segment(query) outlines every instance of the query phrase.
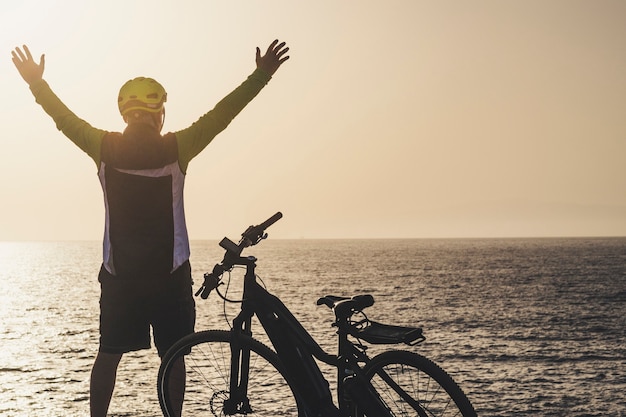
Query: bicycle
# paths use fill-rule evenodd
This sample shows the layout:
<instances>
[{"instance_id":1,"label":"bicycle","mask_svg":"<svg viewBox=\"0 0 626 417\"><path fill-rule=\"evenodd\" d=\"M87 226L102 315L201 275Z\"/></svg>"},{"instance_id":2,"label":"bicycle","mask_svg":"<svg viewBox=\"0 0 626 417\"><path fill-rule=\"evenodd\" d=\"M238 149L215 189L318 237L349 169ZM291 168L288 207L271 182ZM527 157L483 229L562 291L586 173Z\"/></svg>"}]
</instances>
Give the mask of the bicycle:
<instances>
[{"instance_id":1,"label":"bicycle","mask_svg":"<svg viewBox=\"0 0 626 417\"><path fill-rule=\"evenodd\" d=\"M186 416L208 415L219 416L238 415L320 417L460 416L475 417L477 413L463 391L445 371L432 361L417 353L405 350L388 350L370 358L365 343L382 345L403 343L412 347L426 340L421 328L388 325L369 320L362 310L375 304L372 295L362 295L350 297L328 295L319 299L316 305L324 305L334 310L338 341L338 354L326 353L278 298L267 291L258 281L255 271L257 259L252 256L241 256L243 250L267 238L266 229L282 217L280 211L260 225L247 227L238 244L225 237L219 244L225 251L223 259L204 275L204 283L195 294L205 300L214 289L225 302L240 302L241 307L229 330L205 330L185 336L170 348L162 360L157 383L159 402L164 415L168 417L179 416L181 403ZM220 290L224 275L235 267L245 267L242 300L229 300ZM177 397L170 388L175 363L184 355L186 366L186 390L182 397ZM336 368L337 382L336 390L337 406L333 400L329 382L324 378L316 360ZM252 320L255 315L275 349L267 346L252 337Z\"/></svg>"}]
</instances>

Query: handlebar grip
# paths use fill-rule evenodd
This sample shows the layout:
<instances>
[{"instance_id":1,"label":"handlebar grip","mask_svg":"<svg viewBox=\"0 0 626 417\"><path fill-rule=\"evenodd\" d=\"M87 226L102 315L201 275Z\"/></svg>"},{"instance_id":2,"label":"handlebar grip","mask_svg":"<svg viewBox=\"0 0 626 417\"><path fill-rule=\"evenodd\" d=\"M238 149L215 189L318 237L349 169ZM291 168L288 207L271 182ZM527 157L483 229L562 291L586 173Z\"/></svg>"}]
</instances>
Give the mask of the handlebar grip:
<instances>
[{"instance_id":1,"label":"handlebar grip","mask_svg":"<svg viewBox=\"0 0 626 417\"><path fill-rule=\"evenodd\" d=\"M257 226L260 230L264 230L276 222L284 216L281 212L277 212L272 216L264 222Z\"/></svg>"}]
</instances>

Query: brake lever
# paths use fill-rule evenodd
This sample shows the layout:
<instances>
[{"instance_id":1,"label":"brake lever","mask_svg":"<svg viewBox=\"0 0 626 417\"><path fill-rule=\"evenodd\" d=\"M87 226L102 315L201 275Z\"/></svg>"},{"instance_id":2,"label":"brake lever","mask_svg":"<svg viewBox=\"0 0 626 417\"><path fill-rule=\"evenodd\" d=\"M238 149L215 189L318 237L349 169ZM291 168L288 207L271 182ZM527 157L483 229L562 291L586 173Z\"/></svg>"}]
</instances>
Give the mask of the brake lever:
<instances>
[{"instance_id":1,"label":"brake lever","mask_svg":"<svg viewBox=\"0 0 626 417\"><path fill-rule=\"evenodd\" d=\"M266 239L268 235L265 231L266 229L277 221L283 217L282 212L278 212L272 216L261 224L254 226L249 226L243 234L242 232L242 239L246 244L250 244L246 246L252 246L258 244L262 240Z\"/></svg>"},{"instance_id":2,"label":"brake lever","mask_svg":"<svg viewBox=\"0 0 626 417\"><path fill-rule=\"evenodd\" d=\"M250 226L241 234L242 238L243 243L244 241L244 246L249 247L247 246L252 246L259 242L262 236L263 231L258 229L258 226Z\"/></svg>"}]
</instances>

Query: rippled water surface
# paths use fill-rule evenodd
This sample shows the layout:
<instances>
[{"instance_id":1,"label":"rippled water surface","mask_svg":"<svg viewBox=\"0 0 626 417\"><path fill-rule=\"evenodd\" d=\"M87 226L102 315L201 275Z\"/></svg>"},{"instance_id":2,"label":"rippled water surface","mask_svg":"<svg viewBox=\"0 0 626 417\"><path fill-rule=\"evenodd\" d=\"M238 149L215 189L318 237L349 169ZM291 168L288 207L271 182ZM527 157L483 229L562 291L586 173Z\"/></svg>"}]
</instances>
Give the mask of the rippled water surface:
<instances>
[{"instance_id":1,"label":"rippled water surface","mask_svg":"<svg viewBox=\"0 0 626 417\"><path fill-rule=\"evenodd\" d=\"M335 350L330 311L314 305L317 297L328 294L347 295L369 292L377 299L368 316L378 321L422 326L428 340L414 349L434 360L454 377L482 416L626 416L626 238L598 239L529 239L266 241L249 251L259 258L257 271L268 289L279 296L327 351ZM96 279L100 256L99 242L18 243L0 242L0 416L87 416L89 375L98 340L98 287ZM160 416L156 391L156 374L159 362L154 349L125 355L120 367L116 390L110 410L111 416ZM197 300L198 328L227 328L224 315L229 319L236 313L232 305L225 308L213 294L207 301ZM221 258L217 242L194 242L192 260L197 288L203 273ZM240 280L235 272L231 286L233 296ZM323 369L332 380L332 369Z\"/></svg>"}]
</instances>

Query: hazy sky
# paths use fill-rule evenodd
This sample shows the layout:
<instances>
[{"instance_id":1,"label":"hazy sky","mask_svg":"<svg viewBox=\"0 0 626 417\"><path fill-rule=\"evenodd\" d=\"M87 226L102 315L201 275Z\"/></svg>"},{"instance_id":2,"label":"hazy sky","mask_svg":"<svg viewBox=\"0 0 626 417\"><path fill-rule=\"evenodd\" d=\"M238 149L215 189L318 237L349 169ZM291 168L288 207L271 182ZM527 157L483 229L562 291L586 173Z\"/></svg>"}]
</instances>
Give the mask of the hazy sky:
<instances>
[{"instance_id":1,"label":"hazy sky","mask_svg":"<svg viewBox=\"0 0 626 417\"><path fill-rule=\"evenodd\" d=\"M225 235L236 237L245 227L281 210L286 217L270 231L273 237L298 238L552 236L626 235L626 1L591 0L449 1L392 0L244 1L12 0L0 5L0 40L4 57L0 62L2 145L0 156L0 240L100 239L104 228L102 195L93 162L55 129L53 122L40 109L12 64L10 50L25 43L35 55L46 54L45 80L75 113L97 127L109 130L124 129L115 101L120 85L139 74L157 78L169 91L164 132L185 128L246 78L254 68L255 46L266 47L275 37L289 42L291 58L261 93L209 147L189 165L186 192L186 208L191 239L218 239Z\"/></svg>"}]
</instances>

